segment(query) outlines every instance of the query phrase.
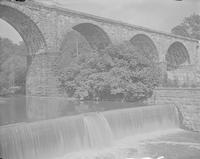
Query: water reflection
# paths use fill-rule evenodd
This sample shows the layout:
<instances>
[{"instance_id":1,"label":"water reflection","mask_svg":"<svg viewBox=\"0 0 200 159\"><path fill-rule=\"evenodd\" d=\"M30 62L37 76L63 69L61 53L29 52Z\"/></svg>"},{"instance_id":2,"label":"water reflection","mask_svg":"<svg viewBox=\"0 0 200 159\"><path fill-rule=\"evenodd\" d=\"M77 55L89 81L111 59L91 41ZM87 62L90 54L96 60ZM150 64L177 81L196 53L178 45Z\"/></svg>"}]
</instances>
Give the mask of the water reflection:
<instances>
[{"instance_id":1,"label":"water reflection","mask_svg":"<svg viewBox=\"0 0 200 159\"><path fill-rule=\"evenodd\" d=\"M26 97L22 95L18 95L20 96L3 97L0 97L0 125L4 125L16 123L21 122L25 122L27 120L26 113Z\"/></svg>"},{"instance_id":2,"label":"water reflection","mask_svg":"<svg viewBox=\"0 0 200 159\"><path fill-rule=\"evenodd\" d=\"M142 103L127 103L129 102L124 103L115 101L102 101L98 102L92 101L85 101L83 102L74 100L64 97L46 97L32 96L16 95L14 96L4 97L0 97L0 125L5 125L22 122L29 122L54 118L65 116L69 116L88 112L98 112L115 109L131 108L132 107L144 106L144 104Z\"/></svg>"}]
</instances>

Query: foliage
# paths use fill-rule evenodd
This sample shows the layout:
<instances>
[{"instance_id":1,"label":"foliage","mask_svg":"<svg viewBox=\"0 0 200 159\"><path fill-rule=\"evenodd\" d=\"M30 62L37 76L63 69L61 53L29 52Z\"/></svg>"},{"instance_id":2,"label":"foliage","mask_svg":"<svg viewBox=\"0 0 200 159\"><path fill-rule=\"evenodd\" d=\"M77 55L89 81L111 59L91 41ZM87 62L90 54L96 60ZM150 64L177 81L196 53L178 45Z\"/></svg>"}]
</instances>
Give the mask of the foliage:
<instances>
[{"instance_id":1,"label":"foliage","mask_svg":"<svg viewBox=\"0 0 200 159\"><path fill-rule=\"evenodd\" d=\"M87 53L92 51L90 47L90 46L87 41L80 33L73 30L69 32L68 32L66 37L61 45L61 49L60 50L62 54L58 58L57 60L59 61L57 66L59 70L63 69L63 68L67 67L72 60L74 58L80 54L87 54Z\"/></svg>"},{"instance_id":2,"label":"foliage","mask_svg":"<svg viewBox=\"0 0 200 159\"><path fill-rule=\"evenodd\" d=\"M200 15L194 13L190 16L189 17L185 17L182 23L173 28L171 31L173 34L179 35L200 40ZM200 71L198 69L200 68L197 68L196 72L197 80L197 84L192 84L198 86L200 82L199 83L200 79L199 77ZM185 86L189 84L183 84L183 87L187 87Z\"/></svg>"},{"instance_id":3,"label":"foliage","mask_svg":"<svg viewBox=\"0 0 200 159\"><path fill-rule=\"evenodd\" d=\"M196 14L192 14L191 16L185 18L182 23L173 28L171 31L173 34L179 35L192 38L200 40L200 15Z\"/></svg>"},{"instance_id":4,"label":"foliage","mask_svg":"<svg viewBox=\"0 0 200 159\"><path fill-rule=\"evenodd\" d=\"M12 43L13 42L8 39L6 39L0 38L0 93L2 94L6 94L2 92L9 92L9 87L11 87L11 81L16 85L14 86L18 86L22 89L19 91L23 91L23 93L25 89L26 71L27 67L27 63L26 59L27 51L24 43L22 41L20 44L16 44Z\"/></svg>"},{"instance_id":5,"label":"foliage","mask_svg":"<svg viewBox=\"0 0 200 159\"><path fill-rule=\"evenodd\" d=\"M147 98L151 96L153 88L159 83L160 69L151 61L140 53L140 51L133 47L130 42L124 42L123 44L117 45L112 45L100 52L94 52L86 54L82 54L76 57L70 65L63 70L59 79L61 84L60 85L61 89L67 93L70 97L74 97L83 100L109 100L114 98L123 100L128 101L135 101Z\"/></svg>"}]
</instances>

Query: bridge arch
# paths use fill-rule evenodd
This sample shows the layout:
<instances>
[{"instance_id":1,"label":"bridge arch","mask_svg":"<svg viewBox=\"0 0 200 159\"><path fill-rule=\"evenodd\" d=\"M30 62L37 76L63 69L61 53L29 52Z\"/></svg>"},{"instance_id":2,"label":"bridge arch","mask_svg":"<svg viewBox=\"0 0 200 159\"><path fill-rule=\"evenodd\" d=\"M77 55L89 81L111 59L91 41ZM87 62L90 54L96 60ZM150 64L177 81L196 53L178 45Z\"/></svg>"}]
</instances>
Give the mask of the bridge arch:
<instances>
[{"instance_id":1,"label":"bridge arch","mask_svg":"<svg viewBox=\"0 0 200 159\"><path fill-rule=\"evenodd\" d=\"M167 53L165 57L167 64L167 70L170 70L175 69L182 64L187 63L191 64L190 63L190 57L187 49L184 45L183 43L177 41L173 43L169 46L169 47L167 51Z\"/></svg>"},{"instance_id":2,"label":"bridge arch","mask_svg":"<svg viewBox=\"0 0 200 159\"><path fill-rule=\"evenodd\" d=\"M158 51L155 44L154 43L152 39L148 36L144 34L138 34L134 36L130 41L132 44L134 46L144 53L145 56L150 59L156 62L160 61L159 60L159 56Z\"/></svg>"},{"instance_id":3,"label":"bridge arch","mask_svg":"<svg viewBox=\"0 0 200 159\"><path fill-rule=\"evenodd\" d=\"M46 76L45 68L47 64L45 57L46 54L42 54L41 56L35 56L40 53L42 52L40 51L47 51L47 46L46 41L41 31L38 27L36 23L27 15L18 9L2 4L0 4L0 18L12 26L19 34L23 40L25 44L27 51L26 58L27 56L26 64L27 62L26 70L25 83L26 95L30 95L35 93L37 96L37 92L41 93L46 88L42 86L41 80L45 80ZM43 59L45 59L45 65ZM28 101L25 102L28 103Z\"/></svg>"},{"instance_id":4,"label":"bridge arch","mask_svg":"<svg viewBox=\"0 0 200 159\"><path fill-rule=\"evenodd\" d=\"M107 34L103 29L96 25L91 23L81 23L76 25L72 27L72 29L80 33L88 42L91 48L97 50L101 50L106 48L111 42L109 36Z\"/></svg>"},{"instance_id":5,"label":"bridge arch","mask_svg":"<svg viewBox=\"0 0 200 159\"><path fill-rule=\"evenodd\" d=\"M26 15L20 11L14 8L8 6L2 5L0 5L0 19L4 20L12 26L20 35L24 41L28 51L29 55L34 55L38 50L46 48L46 43L44 38L40 30L34 22Z\"/></svg>"},{"instance_id":6,"label":"bridge arch","mask_svg":"<svg viewBox=\"0 0 200 159\"><path fill-rule=\"evenodd\" d=\"M64 39L61 44L60 49L60 56L57 57L58 62L56 63L59 63L58 68L61 69L66 66L67 66L71 63L73 58L76 57L81 54L83 55L83 54L85 55L92 52L92 49L90 45L87 40L86 40L84 36L82 36L79 32L74 30L70 30L65 36Z\"/></svg>"}]
</instances>

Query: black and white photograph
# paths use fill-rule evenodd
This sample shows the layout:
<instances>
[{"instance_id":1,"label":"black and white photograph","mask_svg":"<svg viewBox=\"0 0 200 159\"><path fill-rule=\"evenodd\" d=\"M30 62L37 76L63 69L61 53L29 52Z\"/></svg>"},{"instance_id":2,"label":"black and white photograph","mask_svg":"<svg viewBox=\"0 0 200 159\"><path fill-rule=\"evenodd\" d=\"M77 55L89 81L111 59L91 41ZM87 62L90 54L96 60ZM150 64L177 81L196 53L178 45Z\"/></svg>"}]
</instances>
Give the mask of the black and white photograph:
<instances>
[{"instance_id":1,"label":"black and white photograph","mask_svg":"<svg viewBox=\"0 0 200 159\"><path fill-rule=\"evenodd\" d=\"M0 159L200 159L200 0L0 0Z\"/></svg>"}]
</instances>

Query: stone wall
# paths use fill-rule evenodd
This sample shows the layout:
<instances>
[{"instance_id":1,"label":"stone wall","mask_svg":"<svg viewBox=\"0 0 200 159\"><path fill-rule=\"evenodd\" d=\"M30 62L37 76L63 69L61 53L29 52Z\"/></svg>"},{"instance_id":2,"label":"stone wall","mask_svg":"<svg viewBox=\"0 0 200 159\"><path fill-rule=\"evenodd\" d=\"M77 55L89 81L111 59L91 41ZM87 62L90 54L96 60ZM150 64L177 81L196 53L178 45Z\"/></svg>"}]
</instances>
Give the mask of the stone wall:
<instances>
[{"instance_id":1,"label":"stone wall","mask_svg":"<svg viewBox=\"0 0 200 159\"><path fill-rule=\"evenodd\" d=\"M28 69L26 83L26 94L29 96L45 96L50 97L59 96L59 82L57 76L56 63L56 59L59 53L52 53L54 52L48 53L44 52L44 53L37 55L33 57L32 62Z\"/></svg>"},{"instance_id":2,"label":"stone wall","mask_svg":"<svg viewBox=\"0 0 200 159\"><path fill-rule=\"evenodd\" d=\"M143 34L150 38L154 43L156 47L159 54L159 62L165 62L165 56L167 52L169 47L175 42L179 42L183 44L187 49L190 56L191 64L195 64L197 59L198 51L198 41L191 39L157 31L146 28L133 25L110 19L99 17L96 16L69 10L54 6L43 5L32 1L28 1L25 3L21 3L5 1L0 1L0 17L2 17L9 22L11 21L13 26L18 28L18 32L22 32L24 34L21 34L26 43L30 45L29 47L33 47L34 50L40 46L46 45L47 48L52 51L59 51L60 47L68 32L78 25L84 23L88 23L93 25L97 27L102 30L104 34L108 37L113 44L117 44L122 42L126 40L130 40L136 35ZM9 14L5 14L7 9L10 9ZM22 24L20 17L25 17ZM14 13L17 12L18 14Z\"/></svg>"},{"instance_id":3,"label":"stone wall","mask_svg":"<svg viewBox=\"0 0 200 159\"><path fill-rule=\"evenodd\" d=\"M158 88L160 89L156 89L154 95L152 99L155 104L163 104L167 105L171 104L177 106L177 107L180 111L180 112L182 119L182 124L185 128L196 131L200 131L200 88Z\"/></svg>"}]
</instances>

